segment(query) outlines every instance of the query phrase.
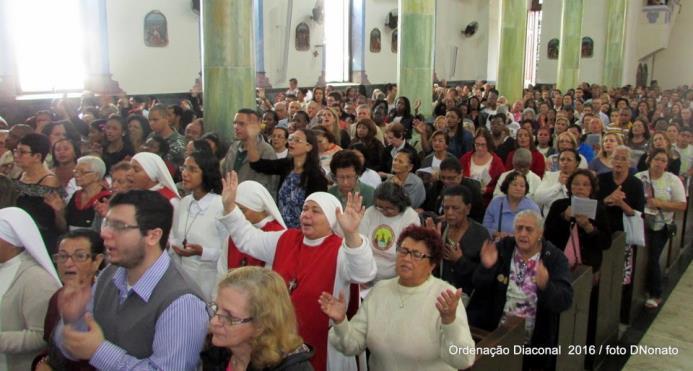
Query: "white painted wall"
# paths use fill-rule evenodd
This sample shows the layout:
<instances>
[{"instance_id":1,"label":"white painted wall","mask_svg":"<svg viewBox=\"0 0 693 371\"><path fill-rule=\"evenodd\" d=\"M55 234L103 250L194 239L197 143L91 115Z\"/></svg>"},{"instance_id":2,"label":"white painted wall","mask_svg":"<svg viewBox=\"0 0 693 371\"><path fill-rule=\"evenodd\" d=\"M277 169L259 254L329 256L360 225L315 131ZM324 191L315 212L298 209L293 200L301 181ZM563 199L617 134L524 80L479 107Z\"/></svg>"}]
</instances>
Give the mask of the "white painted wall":
<instances>
[{"instance_id":1,"label":"white painted wall","mask_svg":"<svg viewBox=\"0 0 693 371\"><path fill-rule=\"evenodd\" d=\"M324 21L319 24L310 19L315 2L310 0L294 0L291 12L291 24L287 26L288 0L264 0L263 4L264 18L264 59L266 75L273 87L287 87L289 78L297 78L300 86L312 86L317 83L321 73L324 49L315 45L322 45L324 36ZM311 48L307 51L297 51L295 47L295 30L297 25L304 21L310 28L310 44ZM288 53L285 57L285 46L287 31L290 36L288 40ZM312 55L317 51L318 56Z\"/></svg>"},{"instance_id":2,"label":"white painted wall","mask_svg":"<svg viewBox=\"0 0 693 371\"><path fill-rule=\"evenodd\" d=\"M654 55L654 71L650 70L653 74L653 79L658 80L659 86L667 88L671 88L686 84L690 86L693 82L693 67L690 65L693 60L693 49L691 46L691 38L693 34L693 1L687 0L682 2L681 12L679 13L674 25L672 34L667 48Z\"/></svg>"},{"instance_id":3,"label":"white painted wall","mask_svg":"<svg viewBox=\"0 0 693 371\"><path fill-rule=\"evenodd\" d=\"M594 42L593 58L581 58L580 65L579 81L585 81L591 83L602 83L607 29L607 9L608 1L600 0L584 0L583 5L582 37L591 37Z\"/></svg>"},{"instance_id":4,"label":"white painted wall","mask_svg":"<svg viewBox=\"0 0 693 371\"><path fill-rule=\"evenodd\" d=\"M491 81L497 81L497 76L499 63L498 59L500 48L500 29L501 27L500 22L501 4L500 0L489 0L488 27L489 37L488 35L487 64L487 76L486 80ZM480 49L478 53L483 55L484 49Z\"/></svg>"},{"instance_id":5,"label":"white painted wall","mask_svg":"<svg viewBox=\"0 0 693 371\"><path fill-rule=\"evenodd\" d=\"M435 71L438 78L450 81L487 79L487 71L486 54L478 52L488 50L489 36L489 6L487 0L438 0L436 4L436 32L435 55ZM478 22L479 26L476 34L468 38L460 32L472 21ZM453 57L456 53L457 58L453 67Z\"/></svg>"},{"instance_id":6,"label":"white painted wall","mask_svg":"<svg viewBox=\"0 0 693 371\"><path fill-rule=\"evenodd\" d=\"M555 38L560 40L561 14L562 1L557 0L551 1L544 1L542 8L542 15L539 54L539 61L537 65L536 83L541 84L555 84L557 79L557 67L558 59L547 59L548 44L550 40Z\"/></svg>"},{"instance_id":7,"label":"white painted wall","mask_svg":"<svg viewBox=\"0 0 693 371\"><path fill-rule=\"evenodd\" d=\"M130 94L152 94L190 91L201 69L199 30L199 17L192 10L190 0L108 0L107 4L108 34L110 68L113 80L118 81L120 88ZM144 43L143 29L145 15L153 10L160 10L167 17L169 42L168 46L161 48L146 47Z\"/></svg>"},{"instance_id":8,"label":"white painted wall","mask_svg":"<svg viewBox=\"0 0 693 371\"><path fill-rule=\"evenodd\" d=\"M122 89L131 94L156 94L186 92L191 88L201 69L199 30L199 16L192 12L190 0L107 0L109 54L111 73ZM498 67L498 56L500 0L436 0L435 70L438 78L450 80L472 80L483 79L495 81ZM317 83L321 73L324 50L315 46L323 43L325 25L316 23L309 19L315 0L293 0L291 25L286 26L287 0L264 0L264 56L266 74L274 88L287 87L289 77L297 77L301 86L311 86ZM390 48L392 30L384 26L388 12L397 8L397 0L365 0L365 39L364 64L369 83L378 84L397 81L396 55ZM690 37L693 33L693 6L684 6L674 24L669 47L655 54L653 76L664 88L693 82L693 69L685 62L693 59L693 50L690 46ZM606 24L606 0L584 0L583 35L592 37L595 43L594 57L581 60L580 81L602 82ZM557 61L546 59L548 40L560 37L561 0L546 0L543 6L541 42L537 76L537 83L556 83ZM640 1L630 1L628 13L627 40L624 70L624 82L633 83L644 40L633 33L640 29L633 25L643 21ZM155 9L164 13L168 21L169 45L163 48L144 47L143 34L144 15ZM295 27L302 21L311 26L311 47L309 51L295 51ZM369 49L369 33L375 26L381 30L381 53L371 53ZM459 32L471 21L479 21L479 30L472 38L466 38ZM454 47L459 51L453 75L450 55ZM288 59L284 57L287 31L289 35ZM691 5L688 0L683 5Z\"/></svg>"},{"instance_id":9,"label":"white painted wall","mask_svg":"<svg viewBox=\"0 0 693 371\"><path fill-rule=\"evenodd\" d=\"M367 0L365 3L365 17L364 26L365 38L364 63L366 74L370 83L374 84L393 83L397 81L397 54L391 51L391 43L393 30L385 26L387 16L390 11L396 11L398 4L397 0ZM381 33L381 50L378 54L370 52L370 31L377 27Z\"/></svg>"},{"instance_id":10,"label":"white painted wall","mask_svg":"<svg viewBox=\"0 0 693 371\"><path fill-rule=\"evenodd\" d=\"M626 27L625 34L624 57L624 62L622 78L622 85L632 84L633 86L636 82L637 67L639 63L639 59L643 57L638 55L638 49L644 49L637 44L650 43L655 41L651 40L638 40L638 29L642 26L640 24L643 14L642 10L643 6L642 2L631 1L626 4Z\"/></svg>"}]
</instances>

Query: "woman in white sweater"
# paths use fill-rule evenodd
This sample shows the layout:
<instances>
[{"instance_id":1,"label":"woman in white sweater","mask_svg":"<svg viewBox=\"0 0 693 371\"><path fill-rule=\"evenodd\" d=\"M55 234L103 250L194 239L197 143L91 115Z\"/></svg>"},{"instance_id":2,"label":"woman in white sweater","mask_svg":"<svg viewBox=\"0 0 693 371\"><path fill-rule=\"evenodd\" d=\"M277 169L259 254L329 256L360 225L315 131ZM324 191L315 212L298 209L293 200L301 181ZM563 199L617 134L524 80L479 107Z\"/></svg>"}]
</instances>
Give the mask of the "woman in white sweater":
<instances>
[{"instance_id":1,"label":"woman in white sweater","mask_svg":"<svg viewBox=\"0 0 693 371\"><path fill-rule=\"evenodd\" d=\"M343 292L337 298L325 292L320 297L321 310L335 323L329 331L329 341L339 351L346 355L358 355L367 348L371 351L369 362L369 370L454 370L470 368L474 361L473 352L462 350L476 346L471 336L464 307L461 303L461 289L456 289L446 282L432 276L432 272L442 255L442 242L438 233L424 227L411 226L402 231L397 244L397 277L378 282L352 319L346 320L346 306Z\"/></svg>"}]
</instances>

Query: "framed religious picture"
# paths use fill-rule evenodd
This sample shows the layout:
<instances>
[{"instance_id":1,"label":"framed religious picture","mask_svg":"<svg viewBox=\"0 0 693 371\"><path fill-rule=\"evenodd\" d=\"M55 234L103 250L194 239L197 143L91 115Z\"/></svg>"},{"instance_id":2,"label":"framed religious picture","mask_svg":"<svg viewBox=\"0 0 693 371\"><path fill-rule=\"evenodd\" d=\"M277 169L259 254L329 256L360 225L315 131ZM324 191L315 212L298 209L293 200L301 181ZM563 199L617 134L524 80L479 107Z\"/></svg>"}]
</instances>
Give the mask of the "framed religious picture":
<instances>
[{"instance_id":1,"label":"framed religious picture","mask_svg":"<svg viewBox=\"0 0 693 371\"><path fill-rule=\"evenodd\" d=\"M581 52L581 57L584 58L589 58L593 57L594 46L594 42L592 38L590 37L583 37L582 39Z\"/></svg>"},{"instance_id":2,"label":"framed religious picture","mask_svg":"<svg viewBox=\"0 0 693 371\"><path fill-rule=\"evenodd\" d=\"M558 59L559 51L559 40L555 38L551 39L548 43L547 58L550 59Z\"/></svg>"},{"instance_id":3,"label":"framed religious picture","mask_svg":"<svg viewBox=\"0 0 693 371\"><path fill-rule=\"evenodd\" d=\"M146 15L144 21L144 42L146 47L164 47L168 45L167 22L166 18L163 13L157 10L153 10Z\"/></svg>"},{"instance_id":4,"label":"framed religious picture","mask_svg":"<svg viewBox=\"0 0 693 371\"><path fill-rule=\"evenodd\" d=\"M379 53L381 50L381 33L379 29L378 28L374 28L370 33L370 52L375 53Z\"/></svg>"},{"instance_id":5,"label":"framed religious picture","mask_svg":"<svg viewBox=\"0 0 693 371\"><path fill-rule=\"evenodd\" d=\"M391 50L393 53L397 53L398 49L398 31L399 30L395 29L392 34L391 45Z\"/></svg>"},{"instance_id":6,"label":"framed religious picture","mask_svg":"<svg viewBox=\"0 0 693 371\"><path fill-rule=\"evenodd\" d=\"M295 46L296 50L301 51L306 51L310 49L310 28L306 23L302 22L297 25L295 35Z\"/></svg>"}]
</instances>

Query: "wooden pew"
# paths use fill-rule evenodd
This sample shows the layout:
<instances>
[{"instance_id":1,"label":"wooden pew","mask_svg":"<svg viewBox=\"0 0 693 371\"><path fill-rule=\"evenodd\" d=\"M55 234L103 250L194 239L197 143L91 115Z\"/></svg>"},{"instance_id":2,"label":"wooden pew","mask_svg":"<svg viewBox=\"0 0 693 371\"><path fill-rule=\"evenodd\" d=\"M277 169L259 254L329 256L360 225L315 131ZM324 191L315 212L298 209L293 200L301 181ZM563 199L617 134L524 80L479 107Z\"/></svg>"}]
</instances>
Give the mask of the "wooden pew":
<instances>
[{"instance_id":1,"label":"wooden pew","mask_svg":"<svg viewBox=\"0 0 693 371\"><path fill-rule=\"evenodd\" d=\"M636 249L635 258L633 265L633 275L632 279L633 291L630 303L629 316L627 324L632 324L638 314L643 308L644 304L647 299L647 289L646 285L648 260L647 247L639 246L634 248Z\"/></svg>"},{"instance_id":2,"label":"wooden pew","mask_svg":"<svg viewBox=\"0 0 693 371\"><path fill-rule=\"evenodd\" d=\"M601 344L611 344L615 343L618 337L618 332L620 320L620 307L621 301L624 266L625 234L622 232L618 232L613 235L611 247L604 251L601 269L600 270L600 280L595 344L598 346Z\"/></svg>"},{"instance_id":3,"label":"wooden pew","mask_svg":"<svg viewBox=\"0 0 693 371\"><path fill-rule=\"evenodd\" d=\"M583 370L584 362L584 355L568 355L570 345L586 345L588 319L590 303L590 295L592 287L592 278L593 276L591 267L580 265L572 272L573 302L571 308L560 315L560 319L558 335L558 343L562 350L561 355L557 356L556 370Z\"/></svg>"},{"instance_id":4,"label":"wooden pew","mask_svg":"<svg viewBox=\"0 0 693 371\"><path fill-rule=\"evenodd\" d=\"M489 355L476 355L475 364L470 368L471 370L496 371L517 371L522 370L523 359L522 355L513 355L513 345L523 344L525 335L524 324L524 319L517 317L509 317L502 326L491 332L472 327L470 329L477 348L488 348L499 347L510 350L510 355L503 355L492 357Z\"/></svg>"}]
</instances>

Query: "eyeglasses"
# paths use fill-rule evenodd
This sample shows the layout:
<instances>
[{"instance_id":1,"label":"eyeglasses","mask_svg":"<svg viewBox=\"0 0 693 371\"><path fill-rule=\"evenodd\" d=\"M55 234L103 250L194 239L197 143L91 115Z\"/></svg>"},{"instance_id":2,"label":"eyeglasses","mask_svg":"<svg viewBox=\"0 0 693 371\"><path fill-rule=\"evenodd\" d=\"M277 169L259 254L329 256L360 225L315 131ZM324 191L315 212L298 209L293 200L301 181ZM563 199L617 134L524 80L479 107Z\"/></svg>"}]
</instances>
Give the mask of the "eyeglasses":
<instances>
[{"instance_id":1,"label":"eyeglasses","mask_svg":"<svg viewBox=\"0 0 693 371\"><path fill-rule=\"evenodd\" d=\"M307 140L294 136L289 136L288 141L288 142L293 143L299 143L297 144L307 143Z\"/></svg>"},{"instance_id":2,"label":"eyeglasses","mask_svg":"<svg viewBox=\"0 0 693 371\"><path fill-rule=\"evenodd\" d=\"M486 147L487 145L486 143L476 142L473 144L478 147Z\"/></svg>"},{"instance_id":3,"label":"eyeglasses","mask_svg":"<svg viewBox=\"0 0 693 371\"><path fill-rule=\"evenodd\" d=\"M187 166L185 165L180 167L179 169L181 173L185 171L186 172L195 173L200 171L201 170L199 167L193 166Z\"/></svg>"},{"instance_id":4,"label":"eyeglasses","mask_svg":"<svg viewBox=\"0 0 693 371\"><path fill-rule=\"evenodd\" d=\"M355 175L342 175L338 176L334 176L337 181L352 181L356 179L358 177Z\"/></svg>"},{"instance_id":5,"label":"eyeglasses","mask_svg":"<svg viewBox=\"0 0 693 371\"><path fill-rule=\"evenodd\" d=\"M414 260L421 261L426 258L432 258L432 256L424 254L419 251L415 250L410 250L406 248L402 247L397 247L396 250L399 256L404 257L408 255L410 255Z\"/></svg>"},{"instance_id":6,"label":"eyeglasses","mask_svg":"<svg viewBox=\"0 0 693 371\"><path fill-rule=\"evenodd\" d=\"M254 319L251 317L241 319L219 313L219 307L217 303L211 302L213 303L209 303L207 309L210 320L216 317L220 320L223 325L229 327L251 322Z\"/></svg>"},{"instance_id":7,"label":"eyeglasses","mask_svg":"<svg viewBox=\"0 0 693 371\"><path fill-rule=\"evenodd\" d=\"M109 228L118 233L121 233L131 229L136 229L141 228L137 225L130 225L126 223L120 221L107 219L104 219L102 223L102 228L101 226L102 231L105 228Z\"/></svg>"},{"instance_id":8,"label":"eyeglasses","mask_svg":"<svg viewBox=\"0 0 693 371\"><path fill-rule=\"evenodd\" d=\"M375 209L383 214L388 213L399 213L400 210L398 208L394 207L389 207L391 206L386 207L377 205L374 205Z\"/></svg>"},{"instance_id":9,"label":"eyeglasses","mask_svg":"<svg viewBox=\"0 0 693 371\"><path fill-rule=\"evenodd\" d=\"M62 253L56 253L52 255L53 262L58 263L65 263L68 259L72 258L73 262L84 262L88 260L92 257L91 253L80 251L78 251L72 254Z\"/></svg>"},{"instance_id":10,"label":"eyeglasses","mask_svg":"<svg viewBox=\"0 0 693 371\"><path fill-rule=\"evenodd\" d=\"M23 155L28 154L32 154L33 152L29 150L30 151L23 150L19 148L15 148L14 150L13 148L13 153L16 154Z\"/></svg>"},{"instance_id":11,"label":"eyeglasses","mask_svg":"<svg viewBox=\"0 0 693 371\"><path fill-rule=\"evenodd\" d=\"M74 169L73 174L75 177L79 177L92 173L94 173L94 171L89 171L75 170Z\"/></svg>"}]
</instances>

